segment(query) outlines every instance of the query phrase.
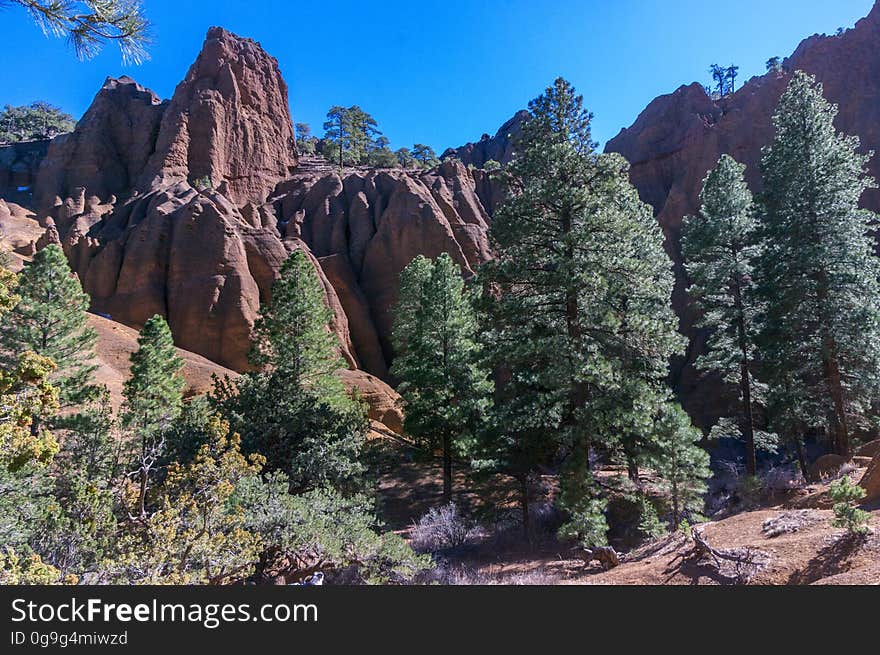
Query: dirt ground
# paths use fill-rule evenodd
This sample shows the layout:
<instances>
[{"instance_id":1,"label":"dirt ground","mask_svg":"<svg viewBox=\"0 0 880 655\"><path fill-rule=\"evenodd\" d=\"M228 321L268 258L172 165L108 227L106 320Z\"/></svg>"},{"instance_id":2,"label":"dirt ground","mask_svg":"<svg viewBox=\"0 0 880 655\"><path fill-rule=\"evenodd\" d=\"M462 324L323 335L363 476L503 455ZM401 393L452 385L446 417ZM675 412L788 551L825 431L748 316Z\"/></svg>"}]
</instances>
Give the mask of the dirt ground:
<instances>
[{"instance_id":1,"label":"dirt ground","mask_svg":"<svg viewBox=\"0 0 880 655\"><path fill-rule=\"evenodd\" d=\"M444 582L462 584L713 585L736 584L767 585L809 584L870 585L880 584L880 503L862 507L871 513L871 533L862 539L851 539L844 530L832 527L833 512L827 508L827 482L797 491L783 502L738 513L698 525L704 540L714 549L750 560L743 565L724 561L719 568L712 559L696 553L691 535L677 531L624 554L620 565L606 572L595 562L587 564L554 539L544 539L535 546L526 546L519 533L491 534L472 547L439 557L440 565L448 570ZM430 508L441 504L441 482L437 466L416 461L396 447L394 457L386 452L379 479L382 515L388 526L406 537L415 521ZM512 481L503 479L471 480L458 471L455 487L469 490L456 496L454 501L471 516L488 516L493 506L504 508L509 516L516 516ZM857 481L863 470L850 473Z\"/></svg>"}]
</instances>

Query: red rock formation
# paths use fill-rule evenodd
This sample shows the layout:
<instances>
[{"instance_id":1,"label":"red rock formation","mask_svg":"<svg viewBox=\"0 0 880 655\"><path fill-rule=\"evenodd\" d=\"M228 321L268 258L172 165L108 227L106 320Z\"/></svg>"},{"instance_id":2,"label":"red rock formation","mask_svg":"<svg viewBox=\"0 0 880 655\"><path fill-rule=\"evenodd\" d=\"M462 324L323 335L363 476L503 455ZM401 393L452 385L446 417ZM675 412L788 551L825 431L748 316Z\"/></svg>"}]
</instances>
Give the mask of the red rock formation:
<instances>
[{"instance_id":1,"label":"red rock formation","mask_svg":"<svg viewBox=\"0 0 880 655\"><path fill-rule=\"evenodd\" d=\"M38 172L34 198L35 208L44 216L65 199L79 195L85 198L95 197L104 202L114 202L116 197L125 197L135 185L154 149L159 126L165 106L153 92L141 86L129 77L107 79L73 133L62 135L53 140Z\"/></svg>"},{"instance_id":2,"label":"red rock formation","mask_svg":"<svg viewBox=\"0 0 880 655\"><path fill-rule=\"evenodd\" d=\"M863 487L866 491L865 501L872 501L880 498L880 453L873 458L873 459L858 484Z\"/></svg>"},{"instance_id":3,"label":"red rock formation","mask_svg":"<svg viewBox=\"0 0 880 655\"><path fill-rule=\"evenodd\" d=\"M141 187L151 188L182 180L210 179L212 185L236 205L251 201L261 202L278 181L289 174L298 161L288 103L288 91L275 59L265 53L255 41L238 37L219 27L212 27L208 32L201 52L185 78L178 86L162 120L154 154L144 174Z\"/></svg>"},{"instance_id":4,"label":"red rock formation","mask_svg":"<svg viewBox=\"0 0 880 655\"><path fill-rule=\"evenodd\" d=\"M394 433L403 434L403 414L400 396L389 386L377 378L363 371L357 370L340 370L338 373L348 391L356 393L368 406L368 417L373 421L380 423L386 428Z\"/></svg>"},{"instance_id":5,"label":"red rock formation","mask_svg":"<svg viewBox=\"0 0 880 655\"><path fill-rule=\"evenodd\" d=\"M607 144L606 151L622 153L631 163L631 179L642 199L652 205L666 237L666 248L675 262L678 280L672 300L686 332L697 337L689 350L688 363L692 363L702 348L703 338L692 331L693 319L684 290L686 285L680 263L679 237L682 216L699 211L698 195L706 173L724 152L747 165L746 176L753 191L760 190L760 149L772 139L771 115L794 70L802 70L814 74L823 84L826 98L840 106L836 126L843 132L860 136L863 150L880 150L880 3L876 3L868 16L857 23L855 27L835 36L813 36L803 41L792 55L783 62L782 69L751 79L736 92L718 100L711 99L699 84L684 85L671 94L659 97L650 103L631 127L623 130ZM692 416L703 425L710 423L725 409L716 394L708 392L690 365L680 371L676 386ZM869 190L862 198L863 206L880 211L880 190ZM871 175L880 180L880 157L875 156L870 163Z\"/></svg>"},{"instance_id":6,"label":"red rock formation","mask_svg":"<svg viewBox=\"0 0 880 655\"><path fill-rule=\"evenodd\" d=\"M457 148L450 148L442 153L441 158L453 157L459 159L466 165L472 165L479 168L483 166L487 161L492 160L505 164L509 162L513 155L513 147L512 138L519 133L522 123L528 116L528 111L520 110L510 119L501 126L493 137L483 133L480 141L467 143Z\"/></svg>"},{"instance_id":7,"label":"red rock formation","mask_svg":"<svg viewBox=\"0 0 880 655\"><path fill-rule=\"evenodd\" d=\"M97 310L137 328L156 312L167 317L177 344L237 370L246 368L250 332L262 298L266 301L279 266L294 244L283 244L272 219L260 206L267 192L289 173L296 160L286 89L275 62L253 42L212 27L199 57L169 103L160 103L155 95L127 78L108 80L73 133L56 139L40 169L36 199L45 225L54 224L42 241L59 240ZM344 314L340 309L334 325L342 337L348 332ZM357 362L344 337L340 348L351 365ZM338 303L327 280L328 304ZM212 182L197 189L190 183L205 178Z\"/></svg>"},{"instance_id":8,"label":"red rock formation","mask_svg":"<svg viewBox=\"0 0 880 655\"><path fill-rule=\"evenodd\" d=\"M46 232L39 243L60 242L97 310L135 328L157 313L166 316L177 345L236 370L246 369L250 332L261 303L270 302L271 286L285 257L294 249L304 249L318 272L346 364L387 378L393 305L399 273L416 255L449 252L468 275L489 256L486 235L489 217L484 205L497 200L487 175L452 162L427 172L351 169L339 174L327 169L297 171L286 87L275 61L254 42L212 27L199 56L169 103L160 103L154 94L126 78L107 81L74 133L55 142L41 168L38 193Z\"/></svg>"},{"instance_id":9,"label":"red rock formation","mask_svg":"<svg viewBox=\"0 0 880 655\"><path fill-rule=\"evenodd\" d=\"M280 184L273 195L285 235L301 238L318 258L335 289L349 318L352 340L364 368L375 375L384 376L391 356L390 336L393 320L390 309L396 300L399 273L418 254L433 257L448 251L467 276L490 257L487 236L489 216L477 192L477 180L483 180L479 172L467 170L461 163L447 162L437 169L421 172L386 169L370 170L348 169L341 174L304 172Z\"/></svg>"}]
</instances>

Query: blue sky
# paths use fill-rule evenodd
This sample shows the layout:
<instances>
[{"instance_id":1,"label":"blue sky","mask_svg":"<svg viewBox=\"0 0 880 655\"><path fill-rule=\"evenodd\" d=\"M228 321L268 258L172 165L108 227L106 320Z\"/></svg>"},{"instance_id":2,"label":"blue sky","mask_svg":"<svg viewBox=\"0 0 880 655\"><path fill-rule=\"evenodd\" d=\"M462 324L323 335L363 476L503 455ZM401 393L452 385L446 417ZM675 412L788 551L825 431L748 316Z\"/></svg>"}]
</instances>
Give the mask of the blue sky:
<instances>
[{"instance_id":1,"label":"blue sky","mask_svg":"<svg viewBox=\"0 0 880 655\"><path fill-rule=\"evenodd\" d=\"M360 0L222 0L202 1L144 0L145 11L153 24L152 60L142 65L124 67L114 47L87 63L77 62L63 40L45 38L19 7L0 8L4 37L0 57L0 104L21 104L43 98L80 117L107 75L128 74L163 97L169 97L198 52L208 26L219 25L260 42L278 61L288 84L293 120L309 122L318 133L328 106L358 104L373 115L395 148L423 141L439 151L494 131L560 74L574 83L595 115L593 136L602 143L633 122L649 100L691 81L708 82L708 64L739 64L741 80L763 72L767 57L789 55L801 39L814 33L832 33L839 27L850 27L870 10L874 0L738 0L734 4L701 0Z\"/></svg>"}]
</instances>

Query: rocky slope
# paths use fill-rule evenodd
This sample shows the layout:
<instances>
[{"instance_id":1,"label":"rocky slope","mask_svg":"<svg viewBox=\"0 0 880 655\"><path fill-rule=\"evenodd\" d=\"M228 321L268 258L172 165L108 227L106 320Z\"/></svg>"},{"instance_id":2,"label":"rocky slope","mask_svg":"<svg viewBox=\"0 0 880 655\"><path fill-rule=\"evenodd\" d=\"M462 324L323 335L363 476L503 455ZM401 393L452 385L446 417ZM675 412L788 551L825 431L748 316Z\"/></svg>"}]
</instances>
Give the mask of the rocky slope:
<instances>
[{"instance_id":1,"label":"rocky slope","mask_svg":"<svg viewBox=\"0 0 880 655\"><path fill-rule=\"evenodd\" d=\"M624 129L606 145L606 151L622 153L631 163L631 179L642 199L652 205L665 234L667 250L675 262L678 281L674 294L673 303L687 332L696 337L688 354L689 364L698 356L704 338L692 331L693 317L687 305L679 245L682 216L699 211L698 195L707 172L724 152L747 165L746 176L753 191L760 191L759 165L762 147L772 139L771 115L794 70L803 70L815 75L823 83L825 96L840 106L836 126L845 133L860 136L863 151L880 150L880 1L869 14L852 28L834 36L815 35L802 41L794 53L783 61L781 70L750 79L735 93L717 100L710 98L700 84L693 83L652 101L629 128ZM681 370L676 384L691 415L705 425L716 418L723 408L713 393L695 393L701 382L690 365ZM862 199L864 207L880 211L880 190L867 191ZM870 163L871 175L880 180L880 157L875 156Z\"/></svg>"},{"instance_id":2,"label":"rocky slope","mask_svg":"<svg viewBox=\"0 0 880 655\"><path fill-rule=\"evenodd\" d=\"M129 378L131 354L137 350L137 331L121 324L97 315L89 315L89 324L97 333L95 378L98 383L106 385L110 393L110 401L115 410L123 403L122 393L125 380ZM385 383L364 371L340 370L338 374L347 389L365 402L372 425L372 435L378 437L403 433L402 416L398 394ZM209 393L213 388L213 376L236 378L237 373L194 353L178 348L176 353L184 360L182 375L186 383L184 393L185 397Z\"/></svg>"}]
</instances>

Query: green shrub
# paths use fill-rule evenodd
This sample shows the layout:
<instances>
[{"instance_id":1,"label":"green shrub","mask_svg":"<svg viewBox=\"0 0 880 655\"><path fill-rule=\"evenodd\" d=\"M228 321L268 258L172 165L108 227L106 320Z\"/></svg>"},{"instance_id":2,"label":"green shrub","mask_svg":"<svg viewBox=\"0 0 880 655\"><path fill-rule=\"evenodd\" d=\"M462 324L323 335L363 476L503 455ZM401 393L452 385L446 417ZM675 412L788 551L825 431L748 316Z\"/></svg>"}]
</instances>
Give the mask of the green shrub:
<instances>
[{"instance_id":1,"label":"green shrub","mask_svg":"<svg viewBox=\"0 0 880 655\"><path fill-rule=\"evenodd\" d=\"M866 495L865 489L857 485L848 476L844 476L830 486L829 495L835 502L833 507L834 519L831 524L835 527L844 528L851 534L862 535L868 532L868 522L871 514L858 508L856 503Z\"/></svg>"}]
</instances>

